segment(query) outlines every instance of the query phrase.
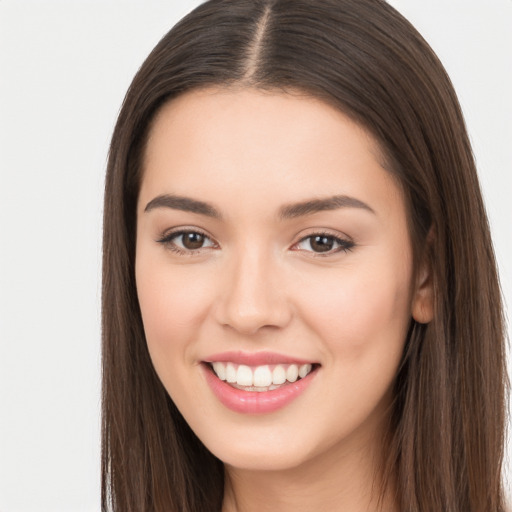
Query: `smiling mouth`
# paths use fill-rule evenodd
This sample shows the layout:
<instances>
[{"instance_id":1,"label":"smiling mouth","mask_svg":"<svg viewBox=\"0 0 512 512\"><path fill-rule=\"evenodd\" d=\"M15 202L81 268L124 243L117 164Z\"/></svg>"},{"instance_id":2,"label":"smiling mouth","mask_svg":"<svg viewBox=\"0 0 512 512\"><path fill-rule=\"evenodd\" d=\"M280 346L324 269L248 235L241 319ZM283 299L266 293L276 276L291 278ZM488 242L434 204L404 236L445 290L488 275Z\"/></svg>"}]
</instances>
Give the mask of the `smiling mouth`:
<instances>
[{"instance_id":1,"label":"smiling mouth","mask_svg":"<svg viewBox=\"0 0 512 512\"><path fill-rule=\"evenodd\" d=\"M319 365L314 363L300 364L275 364L269 365L251 366L229 362L217 362L206 363L211 370L220 380L225 382L234 388L245 391L260 392L265 392L275 390L300 380L316 370Z\"/></svg>"}]
</instances>

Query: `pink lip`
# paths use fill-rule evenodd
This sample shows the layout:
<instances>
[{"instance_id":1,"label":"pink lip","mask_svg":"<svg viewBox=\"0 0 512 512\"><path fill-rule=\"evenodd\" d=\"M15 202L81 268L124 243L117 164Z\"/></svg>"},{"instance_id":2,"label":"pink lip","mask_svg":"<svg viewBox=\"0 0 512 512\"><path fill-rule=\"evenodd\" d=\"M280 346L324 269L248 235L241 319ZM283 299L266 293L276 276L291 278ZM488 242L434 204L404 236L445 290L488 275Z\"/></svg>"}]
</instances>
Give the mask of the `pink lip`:
<instances>
[{"instance_id":1,"label":"pink lip","mask_svg":"<svg viewBox=\"0 0 512 512\"><path fill-rule=\"evenodd\" d=\"M207 382L213 392L222 404L233 411L246 414L263 414L273 412L284 407L303 393L312 381L317 373L315 369L305 377L293 383L288 383L277 389L264 392L254 392L241 390L231 386L217 377L207 364L201 364ZM228 358L227 361L234 361ZM224 361L227 359L219 359Z\"/></svg>"},{"instance_id":2,"label":"pink lip","mask_svg":"<svg viewBox=\"0 0 512 512\"><path fill-rule=\"evenodd\" d=\"M277 364L296 364L300 365L310 363L312 362L309 361L271 352L256 352L252 353L239 351L230 351L221 353L214 354L204 359L205 362L232 362L236 364L241 364L249 366L255 366Z\"/></svg>"}]
</instances>

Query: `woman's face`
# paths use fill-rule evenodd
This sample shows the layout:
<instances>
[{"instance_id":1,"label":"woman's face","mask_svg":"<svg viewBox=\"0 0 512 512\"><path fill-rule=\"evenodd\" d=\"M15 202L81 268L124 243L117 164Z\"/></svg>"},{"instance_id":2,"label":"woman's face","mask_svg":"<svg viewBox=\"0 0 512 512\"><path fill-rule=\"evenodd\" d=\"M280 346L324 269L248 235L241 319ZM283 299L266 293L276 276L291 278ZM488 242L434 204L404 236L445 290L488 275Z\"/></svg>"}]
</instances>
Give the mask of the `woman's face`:
<instances>
[{"instance_id":1,"label":"woman's face","mask_svg":"<svg viewBox=\"0 0 512 512\"><path fill-rule=\"evenodd\" d=\"M237 468L280 469L293 467L329 453L345 454L371 445L379 435L412 314L418 316L426 311L421 289L412 282L413 261L402 193L390 174L381 167L378 148L372 138L343 114L319 100L297 95L243 90L208 89L185 94L164 106L156 117L147 144L137 215L136 282L149 352L160 379L191 428L216 457Z\"/></svg>"}]
</instances>

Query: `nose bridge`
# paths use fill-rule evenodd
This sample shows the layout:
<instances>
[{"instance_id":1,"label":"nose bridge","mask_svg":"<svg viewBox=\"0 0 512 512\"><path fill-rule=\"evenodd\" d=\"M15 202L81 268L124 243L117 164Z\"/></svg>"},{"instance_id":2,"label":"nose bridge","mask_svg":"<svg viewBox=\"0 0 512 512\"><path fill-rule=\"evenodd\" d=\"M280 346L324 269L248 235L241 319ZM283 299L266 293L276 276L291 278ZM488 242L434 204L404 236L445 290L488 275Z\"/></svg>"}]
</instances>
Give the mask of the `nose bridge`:
<instances>
[{"instance_id":1,"label":"nose bridge","mask_svg":"<svg viewBox=\"0 0 512 512\"><path fill-rule=\"evenodd\" d=\"M277 259L267 248L246 244L230 256L222 281L220 312L219 320L222 324L227 325L244 334L253 334L264 326L282 327L289 321L290 313L286 300L284 284L281 280Z\"/></svg>"}]
</instances>

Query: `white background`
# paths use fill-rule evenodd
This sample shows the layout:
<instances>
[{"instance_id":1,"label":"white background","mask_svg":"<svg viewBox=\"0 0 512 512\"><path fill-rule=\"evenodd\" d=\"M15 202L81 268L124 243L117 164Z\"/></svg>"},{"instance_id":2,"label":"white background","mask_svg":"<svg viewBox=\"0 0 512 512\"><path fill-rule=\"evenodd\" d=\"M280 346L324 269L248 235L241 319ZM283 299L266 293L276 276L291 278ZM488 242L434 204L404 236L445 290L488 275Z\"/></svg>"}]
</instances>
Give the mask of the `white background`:
<instances>
[{"instance_id":1,"label":"white background","mask_svg":"<svg viewBox=\"0 0 512 512\"><path fill-rule=\"evenodd\" d=\"M109 138L125 91L139 65L164 33L199 1L138 1L0 0L0 512L82 512L99 511L100 291L102 190ZM512 0L395 0L390 2L409 18L431 44L447 68L461 100L478 163L480 176L492 227L506 303L512 304Z\"/></svg>"}]
</instances>

